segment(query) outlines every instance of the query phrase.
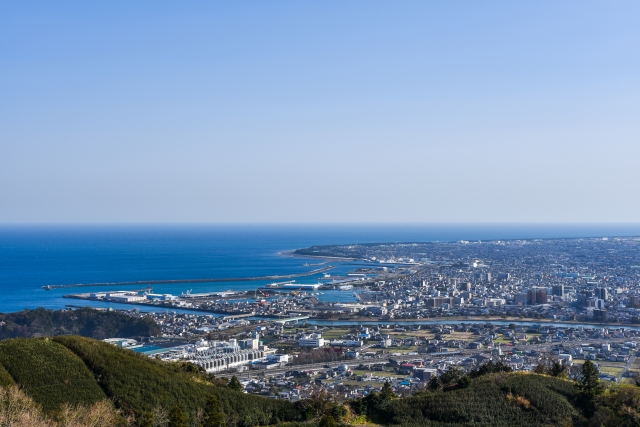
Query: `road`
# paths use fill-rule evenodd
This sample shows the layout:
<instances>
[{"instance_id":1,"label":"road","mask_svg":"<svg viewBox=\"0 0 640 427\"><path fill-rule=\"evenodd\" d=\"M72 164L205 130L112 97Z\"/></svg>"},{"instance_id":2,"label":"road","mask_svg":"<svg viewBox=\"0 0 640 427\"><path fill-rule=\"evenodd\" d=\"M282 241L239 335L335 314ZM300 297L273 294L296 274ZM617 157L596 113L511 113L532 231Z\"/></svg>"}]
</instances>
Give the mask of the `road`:
<instances>
[{"instance_id":1,"label":"road","mask_svg":"<svg viewBox=\"0 0 640 427\"><path fill-rule=\"evenodd\" d=\"M634 354L630 356L626 365L625 366L624 370L619 373L617 377L617 382L620 383L622 378L623 374L629 371L631 367L636 356Z\"/></svg>"}]
</instances>

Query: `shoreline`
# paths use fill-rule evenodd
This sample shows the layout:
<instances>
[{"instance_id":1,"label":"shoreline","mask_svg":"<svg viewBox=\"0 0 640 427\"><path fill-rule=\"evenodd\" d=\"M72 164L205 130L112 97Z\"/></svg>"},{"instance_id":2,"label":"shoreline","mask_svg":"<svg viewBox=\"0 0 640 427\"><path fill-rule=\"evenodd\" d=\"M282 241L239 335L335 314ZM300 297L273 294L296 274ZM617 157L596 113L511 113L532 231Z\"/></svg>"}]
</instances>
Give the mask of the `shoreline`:
<instances>
[{"instance_id":1,"label":"shoreline","mask_svg":"<svg viewBox=\"0 0 640 427\"><path fill-rule=\"evenodd\" d=\"M293 258L299 258L303 259L307 258L312 259L323 259L331 261L331 260L338 261L354 261L361 260L358 258L334 257L325 256L321 256L303 255L297 254L294 252L300 248L296 249L277 252L276 253L277 256Z\"/></svg>"}]
</instances>

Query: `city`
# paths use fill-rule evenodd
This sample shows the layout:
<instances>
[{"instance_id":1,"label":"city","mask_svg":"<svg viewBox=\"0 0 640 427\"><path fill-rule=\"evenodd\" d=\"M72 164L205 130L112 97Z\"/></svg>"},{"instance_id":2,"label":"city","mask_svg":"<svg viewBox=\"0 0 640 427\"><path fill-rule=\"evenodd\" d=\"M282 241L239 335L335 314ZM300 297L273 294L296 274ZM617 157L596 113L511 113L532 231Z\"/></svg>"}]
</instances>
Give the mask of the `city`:
<instances>
[{"instance_id":1,"label":"city","mask_svg":"<svg viewBox=\"0 0 640 427\"><path fill-rule=\"evenodd\" d=\"M273 287L249 294L254 297L243 300L236 294L211 296L204 306L190 305L204 309L214 307L227 315L171 311L199 298L191 295L171 296L165 301L166 311L147 313L128 311L133 316L150 316L162 327L162 335L143 342L115 339L111 342L165 361L189 361L220 378L238 377L246 392L295 401L302 399L321 388L348 399L364 396L389 382L396 394L409 395L424 389L432 377L439 377L453 367L468 373L489 362L501 363L515 371L534 371L547 360L561 361L567 372L589 359L600 369L600 378L611 383L633 383L640 369L634 354L640 336L639 315L640 263L637 252L638 238L601 238L410 244L328 246L314 256L340 256L361 262L352 277L339 283L348 283L358 301L350 303L319 301L317 293L330 284L308 290ZM267 290L272 296L259 295Z\"/></svg>"}]
</instances>

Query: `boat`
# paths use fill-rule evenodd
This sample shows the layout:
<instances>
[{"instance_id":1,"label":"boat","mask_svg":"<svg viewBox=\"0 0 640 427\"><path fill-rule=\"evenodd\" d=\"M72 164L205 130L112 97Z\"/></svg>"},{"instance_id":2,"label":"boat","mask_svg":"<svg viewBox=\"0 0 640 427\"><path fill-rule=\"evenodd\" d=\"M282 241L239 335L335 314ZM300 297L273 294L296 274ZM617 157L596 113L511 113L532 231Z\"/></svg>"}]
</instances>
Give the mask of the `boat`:
<instances>
[{"instance_id":1,"label":"boat","mask_svg":"<svg viewBox=\"0 0 640 427\"><path fill-rule=\"evenodd\" d=\"M52 289L51 285L45 285L47 286L43 286L41 287L45 290L50 290Z\"/></svg>"}]
</instances>

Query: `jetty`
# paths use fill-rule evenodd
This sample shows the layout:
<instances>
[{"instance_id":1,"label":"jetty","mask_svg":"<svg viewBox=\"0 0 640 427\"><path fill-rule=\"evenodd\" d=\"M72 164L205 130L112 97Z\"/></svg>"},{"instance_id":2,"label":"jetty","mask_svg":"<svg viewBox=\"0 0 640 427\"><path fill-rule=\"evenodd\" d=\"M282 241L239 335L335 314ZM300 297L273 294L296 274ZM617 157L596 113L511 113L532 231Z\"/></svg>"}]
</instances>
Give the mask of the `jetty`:
<instances>
[{"instance_id":1,"label":"jetty","mask_svg":"<svg viewBox=\"0 0 640 427\"><path fill-rule=\"evenodd\" d=\"M322 273L334 269L334 266L329 266L322 268L313 270L308 272L286 275L278 275L247 277L219 278L183 279L157 280L151 280L116 282L106 282L79 284L71 284L51 285L41 286L46 290L66 288L85 287L96 287L94 286L109 287L113 286L115 287L131 285L163 285L168 284L191 283L224 282L262 281L263 280L283 280L309 276Z\"/></svg>"}]
</instances>

